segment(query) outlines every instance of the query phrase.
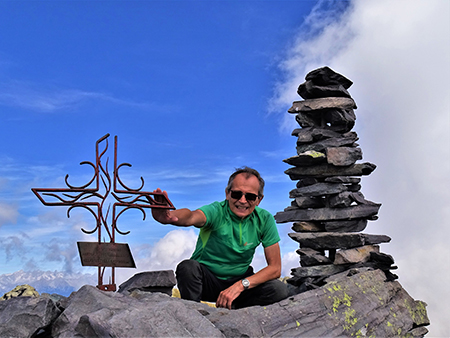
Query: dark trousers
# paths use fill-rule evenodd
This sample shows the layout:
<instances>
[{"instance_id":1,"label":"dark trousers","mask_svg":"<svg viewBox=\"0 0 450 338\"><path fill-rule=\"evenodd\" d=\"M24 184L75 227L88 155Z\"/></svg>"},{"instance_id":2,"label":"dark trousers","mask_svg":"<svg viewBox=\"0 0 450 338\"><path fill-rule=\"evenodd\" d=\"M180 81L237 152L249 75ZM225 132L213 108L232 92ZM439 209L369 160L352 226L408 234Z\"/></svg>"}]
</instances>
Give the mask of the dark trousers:
<instances>
[{"instance_id":1,"label":"dark trousers","mask_svg":"<svg viewBox=\"0 0 450 338\"><path fill-rule=\"evenodd\" d=\"M219 279L205 266L197 261L188 259L178 264L176 271L176 275L177 283L180 293L182 299L197 301L204 300L202 301L216 302L220 292L234 284L236 282L254 274L251 266L245 274L225 280ZM288 297L288 290L286 284L276 279L261 284L253 288L243 291L233 302L232 306L236 309L256 305L268 305L279 301Z\"/></svg>"}]
</instances>

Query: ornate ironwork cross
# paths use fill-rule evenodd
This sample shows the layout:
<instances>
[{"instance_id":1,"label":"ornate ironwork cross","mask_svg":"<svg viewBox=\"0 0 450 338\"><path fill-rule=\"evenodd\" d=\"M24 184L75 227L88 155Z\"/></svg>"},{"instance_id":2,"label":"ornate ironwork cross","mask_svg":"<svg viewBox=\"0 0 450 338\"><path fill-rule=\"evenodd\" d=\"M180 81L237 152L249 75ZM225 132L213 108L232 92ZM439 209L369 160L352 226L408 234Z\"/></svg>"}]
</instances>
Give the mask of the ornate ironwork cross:
<instances>
[{"instance_id":1,"label":"ornate ironwork cross","mask_svg":"<svg viewBox=\"0 0 450 338\"><path fill-rule=\"evenodd\" d=\"M65 183L68 188L32 188L33 192L45 206L68 206L67 214L68 218L72 209L79 207L86 209L91 212L97 222L94 229L90 230L80 229L87 234L98 233L98 243L94 246L97 253L112 255L120 244L115 242L115 232L126 236L130 231L122 232L117 225L117 220L125 211L133 208L142 211L144 221L146 217L145 208L175 209L170 200L162 193L146 192L142 190L144 186L144 180L141 176L141 186L136 189L128 188L119 177L119 169L124 166L132 167L130 163L117 164L117 136L115 136L114 153L114 164L113 179L111 179L108 169L109 157L103 165L102 158L108 150L108 137L111 135L107 134L96 142L96 163L84 161L79 165L89 164L94 170L94 175L89 182L81 186L73 186L68 182L69 174L65 178ZM100 259L103 263L91 264L98 267L98 288L107 291L115 291L115 267L121 267L120 263L115 262L115 257ZM106 267L111 267L111 279L109 284L103 284L103 278ZM111 204L105 205L107 198L111 195L115 201L112 207L112 214L109 218ZM102 228L106 231L110 244L102 243ZM104 263L106 259L110 264ZM110 218L110 225L107 223ZM103 211L106 206L106 212Z\"/></svg>"}]
</instances>

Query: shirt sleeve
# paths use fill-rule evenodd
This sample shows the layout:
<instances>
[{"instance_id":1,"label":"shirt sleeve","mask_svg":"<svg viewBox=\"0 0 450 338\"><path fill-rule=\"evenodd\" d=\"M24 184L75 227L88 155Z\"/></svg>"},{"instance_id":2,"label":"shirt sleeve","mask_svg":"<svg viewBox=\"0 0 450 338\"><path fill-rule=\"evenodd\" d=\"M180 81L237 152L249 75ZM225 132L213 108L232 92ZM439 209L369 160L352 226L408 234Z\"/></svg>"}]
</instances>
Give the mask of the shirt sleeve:
<instances>
[{"instance_id":1,"label":"shirt sleeve","mask_svg":"<svg viewBox=\"0 0 450 338\"><path fill-rule=\"evenodd\" d=\"M213 202L213 203L203 206L199 208L205 215L206 219L206 223L204 224L202 228L208 229L212 227L215 223L216 218L219 214L220 204L219 202Z\"/></svg>"},{"instance_id":2,"label":"shirt sleeve","mask_svg":"<svg viewBox=\"0 0 450 338\"><path fill-rule=\"evenodd\" d=\"M262 244L264 248L265 248L274 244L275 244L280 241L280 237L278 231L274 217L267 211L263 210L265 211L264 223L262 237Z\"/></svg>"}]
</instances>

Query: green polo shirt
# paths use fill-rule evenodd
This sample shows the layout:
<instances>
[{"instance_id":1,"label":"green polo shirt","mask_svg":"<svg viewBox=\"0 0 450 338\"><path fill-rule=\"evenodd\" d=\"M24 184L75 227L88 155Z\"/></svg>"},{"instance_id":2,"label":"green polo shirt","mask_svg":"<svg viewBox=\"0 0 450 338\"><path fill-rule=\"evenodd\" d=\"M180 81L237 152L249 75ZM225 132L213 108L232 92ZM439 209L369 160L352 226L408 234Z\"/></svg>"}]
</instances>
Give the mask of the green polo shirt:
<instances>
[{"instance_id":1,"label":"green polo shirt","mask_svg":"<svg viewBox=\"0 0 450 338\"><path fill-rule=\"evenodd\" d=\"M200 210L205 214L207 221L200 231L195 250L191 258L205 265L214 274L221 279L226 279L244 274L247 270L253 259L256 247L261 243L266 247L270 246L280 241L274 218L269 212L256 206L254 211L248 216L242 219L234 214L230 209L227 200L221 202L217 202L201 207Z\"/></svg>"}]
</instances>

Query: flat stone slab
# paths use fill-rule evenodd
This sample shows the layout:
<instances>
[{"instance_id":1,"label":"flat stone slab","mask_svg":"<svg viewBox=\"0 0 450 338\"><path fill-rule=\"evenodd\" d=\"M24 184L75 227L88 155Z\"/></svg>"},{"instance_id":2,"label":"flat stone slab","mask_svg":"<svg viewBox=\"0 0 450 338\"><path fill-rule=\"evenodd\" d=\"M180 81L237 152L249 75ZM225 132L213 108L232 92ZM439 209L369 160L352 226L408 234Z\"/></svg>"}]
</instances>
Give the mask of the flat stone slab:
<instances>
[{"instance_id":1,"label":"flat stone slab","mask_svg":"<svg viewBox=\"0 0 450 338\"><path fill-rule=\"evenodd\" d=\"M326 232L360 232L364 230L366 228L368 221L367 219L354 219L356 220L344 221L337 221L323 222L321 223L324 228Z\"/></svg>"},{"instance_id":2,"label":"flat stone slab","mask_svg":"<svg viewBox=\"0 0 450 338\"><path fill-rule=\"evenodd\" d=\"M275 216L276 223L282 223L300 221L327 221L348 220L364 218L372 219L377 213L382 204L362 204L360 205L352 206L344 208L328 208L306 209L293 208L286 211L278 212Z\"/></svg>"},{"instance_id":3,"label":"flat stone slab","mask_svg":"<svg viewBox=\"0 0 450 338\"><path fill-rule=\"evenodd\" d=\"M365 246L348 249L342 249L337 251L335 255L335 259L333 263L336 264L343 264L354 263L365 262L369 261L371 256L371 252L379 252L379 245L367 245Z\"/></svg>"},{"instance_id":4,"label":"flat stone slab","mask_svg":"<svg viewBox=\"0 0 450 338\"><path fill-rule=\"evenodd\" d=\"M328 148L341 147L345 146L352 147L358 139L357 133L353 132L349 132L337 137L323 139L312 143L298 143L296 148L298 156L299 155L308 151L313 151L325 153ZM287 159L283 161L293 165L295 165L292 159Z\"/></svg>"},{"instance_id":5,"label":"flat stone slab","mask_svg":"<svg viewBox=\"0 0 450 338\"><path fill-rule=\"evenodd\" d=\"M162 292L171 295L172 288L176 285L176 281L175 276L173 270L161 270L159 271L152 271L139 273L135 275L128 280L121 284L118 291L120 293L129 293L135 290L138 290L150 292Z\"/></svg>"},{"instance_id":6,"label":"flat stone slab","mask_svg":"<svg viewBox=\"0 0 450 338\"><path fill-rule=\"evenodd\" d=\"M307 266L291 269L291 273L294 277L298 278L315 277L326 277L337 274L344 271L349 267L341 265L328 264L326 265Z\"/></svg>"},{"instance_id":7,"label":"flat stone slab","mask_svg":"<svg viewBox=\"0 0 450 338\"><path fill-rule=\"evenodd\" d=\"M369 175L376 169L376 165L368 162L356 164L346 167L338 167L331 165L327 164L323 164L312 167L295 167L287 169L285 172L290 178L292 180L297 180L308 177L323 178L334 176L358 176Z\"/></svg>"},{"instance_id":8,"label":"flat stone slab","mask_svg":"<svg viewBox=\"0 0 450 338\"><path fill-rule=\"evenodd\" d=\"M337 194L348 190L347 186L343 184L339 183L325 183L321 182L316 184L294 189L289 192L289 198L304 197L311 197L328 195Z\"/></svg>"},{"instance_id":9,"label":"flat stone slab","mask_svg":"<svg viewBox=\"0 0 450 338\"><path fill-rule=\"evenodd\" d=\"M317 151L311 150L305 152L298 155L292 157L283 161L287 162L286 163L292 164L298 166L308 166L315 165L327 162L327 159L325 154Z\"/></svg>"},{"instance_id":10,"label":"flat stone slab","mask_svg":"<svg viewBox=\"0 0 450 338\"><path fill-rule=\"evenodd\" d=\"M305 143L309 143L320 140L328 138L332 138L341 137L340 133L327 129L319 128L308 127L304 128L297 128L292 131L292 136L297 136L297 144Z\"/></svg>"},{"instance_id":11,"label":"flat stone slab","mask_svg":"<svg viewBox=\"0 0 450 338\"><path fill-rule=\"evenodd\" d=\"M293 114L305 112L312 112L319 111L327 109L332 109L336 108L341 109L356 109L356 104L352 98L344 97L327 97L325 98L310 99L302 101L294 101L292 107L288 109L288 112Z\"/></svg>"},{"instance_id":12,"label":"flat stone slab","mask_svg":"<svg viewBox=\"0 0 450 338\"><path fill-rule=\"evenodd\" d=\"M366 245L370 245L390 242L391 238L385 235L378 235L359 233L289 233L288 235L294 240L300 243L301 248L306 247L316 250L342 249L346 249L365 246Z\"/></svg>"}]
</instances>

